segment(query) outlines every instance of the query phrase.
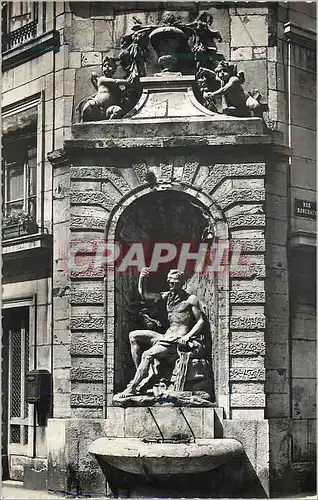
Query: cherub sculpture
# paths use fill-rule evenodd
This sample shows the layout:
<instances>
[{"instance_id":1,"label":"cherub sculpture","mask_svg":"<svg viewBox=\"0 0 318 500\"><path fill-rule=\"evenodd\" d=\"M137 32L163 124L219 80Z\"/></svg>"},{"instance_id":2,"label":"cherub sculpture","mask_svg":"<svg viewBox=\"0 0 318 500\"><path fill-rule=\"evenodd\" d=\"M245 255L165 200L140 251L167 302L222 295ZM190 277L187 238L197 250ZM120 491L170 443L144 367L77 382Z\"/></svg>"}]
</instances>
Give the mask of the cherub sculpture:
<instances>
[{"instance_id":1,"label":"cherub sculpture","mask_svg":"<svg viewBox=\"0 0 318 500\"><path fill-rule=\"evenodd\" d=\"M257 89L247 93L243 88L243 84L245 80L244 73L237 71L237 66L222 59L213 71L206 68L200 68L196 74L196 78L202 104L208 109L212 111L217 111L215 97L222 96L224 101L222 112L228 115L241 117L256 116L262 117L264 111L268 110L267 104L261 102L261 94Z\"/></svg>"},{"instance_id":2,"label":"cherub sculpture","mask_svg":"<svg viewBox=\"0 0 318 500\"><path fill-rule=\"evenodd\" d=\"M91 81L97 93L81 101L77 108L80 111L81 121L85 122L90 121L97 121L118 118L122 117L124 113L123 109L124 91L129 84L126 80L113 78L113 76L117 68L116 60L112 57L106 56L103 61L101 67L103 75L99 77L94 71L92 74Z\"/></svg>"},{"instance_id":3,"label":"cherub sculpture","mask_svg":"<svg viewBox=\"0 0 318 500\"><path fill-rule=\"evenodd\" d=\"M226 115L243 117L252 116L261 116L268 108L266 104L260 102L261 96L260 92L258 90L254 90L251 92L246 92L243 88L242 84L245 82L244 72L237 72L237 66L226 61L221 61L214 70L220 83L220 88L211 92L211 98L221 95L224 96L225 104L223 111Z\"/></svg>"}]
</instances>

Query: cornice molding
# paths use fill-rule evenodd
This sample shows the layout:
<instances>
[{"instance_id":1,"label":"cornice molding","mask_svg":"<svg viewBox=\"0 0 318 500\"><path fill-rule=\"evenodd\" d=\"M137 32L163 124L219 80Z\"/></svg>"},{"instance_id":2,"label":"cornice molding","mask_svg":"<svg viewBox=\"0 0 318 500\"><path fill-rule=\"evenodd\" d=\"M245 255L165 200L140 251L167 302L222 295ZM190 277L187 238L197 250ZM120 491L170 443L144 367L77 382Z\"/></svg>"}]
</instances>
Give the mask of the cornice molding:
<instances>
[{"instance_id":1,"label":"cornice molding","mask_svg":"<svg viewBox=\"0 0 318 500\"><path fill-rule=\"evenodd\" d=\"M293 43L304 46L311 49L316 49L316 33L310 29L306 29L296 24L291 22L284 23L284 32L287 39L288 40Z\"/></svg>"}]
</instances>

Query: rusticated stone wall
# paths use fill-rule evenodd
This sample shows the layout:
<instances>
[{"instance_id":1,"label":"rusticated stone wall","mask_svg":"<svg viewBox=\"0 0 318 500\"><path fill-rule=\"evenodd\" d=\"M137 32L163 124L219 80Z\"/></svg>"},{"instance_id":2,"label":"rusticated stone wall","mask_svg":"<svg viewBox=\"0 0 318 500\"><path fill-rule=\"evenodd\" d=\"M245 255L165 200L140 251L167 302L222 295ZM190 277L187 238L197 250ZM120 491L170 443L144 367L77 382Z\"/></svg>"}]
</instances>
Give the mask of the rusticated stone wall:
<instances>
[{"instance_id":1,"label":"rusticated stone wall","mask_svg":"<svg viewBox=\"0 0 318 500\"><path fill-rule=\"evenodd\" d=\"M98 151L90 150L90 156L68 149L70 165L70 241L114 239L117 222L125 207L139 197L163 189L181 191L202 202L210 212L215 223L215 234L221 239L229 239L231 247L239 243L242 250L241 263L232 269L230 279L223 276L218 278L219 303L218 318L218 338L216 371L218 404L226 409L226 418L262 418L265 404L264 386L265 378L264 356L265 352L264 341L265 319L264 311L265 245L264 233L265 225L264 203L265 199L265 163L260 161L249 162L244 160L234 163L223 160L212 163L210 154L184 156L158 149L150 155L133 152L120 158L108 150L101 156ZM114 275L108 274L105 282L103 267L83 273L70 269L68 308L70 318L68 343L60 338L59 349L66 348L69 361L69 393L63 392L65 403L62 414L55 409L56 417L65 416L65 408L70 408L70 415L75 417L104 417L105 405L111 405L115 377L114 366ZM147 180L149 172L155 176L156 182L150 186Z\"/></svg>"}]
</instances>

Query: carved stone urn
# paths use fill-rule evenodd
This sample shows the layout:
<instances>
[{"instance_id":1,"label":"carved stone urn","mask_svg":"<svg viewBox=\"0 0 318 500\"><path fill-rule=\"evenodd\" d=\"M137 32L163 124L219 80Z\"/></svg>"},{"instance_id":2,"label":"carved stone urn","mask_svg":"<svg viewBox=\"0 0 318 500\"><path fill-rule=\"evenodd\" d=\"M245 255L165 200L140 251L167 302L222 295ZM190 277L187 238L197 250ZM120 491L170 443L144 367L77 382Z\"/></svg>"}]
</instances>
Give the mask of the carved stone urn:
<instances>
[{"instance_id":1,"label":"carved stone urn","mask_svg":"<svg viewBox=\"0 0 318 500\"><path fill-rule=\"evenodd\" d=\"M184 55L188 50L188 39L182 30L173 26L165 26L154 29L149 37L150 41L158 56L158 62L164 72L176 71L178 63L180 59L180 54Z\"/></svg>"}]
</instances>

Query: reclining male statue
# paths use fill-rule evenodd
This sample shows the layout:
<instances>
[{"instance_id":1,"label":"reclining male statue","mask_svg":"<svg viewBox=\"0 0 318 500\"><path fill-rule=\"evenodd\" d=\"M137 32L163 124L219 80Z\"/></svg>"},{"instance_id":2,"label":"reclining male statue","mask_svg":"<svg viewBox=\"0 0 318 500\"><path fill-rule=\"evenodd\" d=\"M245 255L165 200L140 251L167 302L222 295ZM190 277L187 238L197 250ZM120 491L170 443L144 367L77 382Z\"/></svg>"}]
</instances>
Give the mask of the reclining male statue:
<instances>
[{"instance_id":1,"label":"reclining male statue","mask_svg":"<svg viewBox=\"0 0 318 500\"><path fill-rule=\"evenodd\" d=\"M187 353L187 362L191 356L198 358L205 358L196 364L196 372L193 376L197 390L203 390L206 395L213 393L212 375L210 362L206 360L206 344L204 340L204 332L207 322L198 298L194 295L189 294L182 288L184 283L184 273L177 269L170 270L167 277L170 291L158 293L149 293L146 286L146 282L150 272L150 268L143 268L140 274L138 286L138 291L145 302L164 300L168 319L169 327L164 335L149 329L132 331L129 335L132 356L136 369L135 376L124 391L116 396L123 398L140 394L142 387L145 383L156 370L156 366L163 364L170 358L175 362L179 358L179 366L183 351ZM180 384L180 375L173 369L175 383L182 391L184 384ZM188 370L183 367L183 374ZM210 390L205 389L208 383Z\"/></svg>"}]
</instances>

